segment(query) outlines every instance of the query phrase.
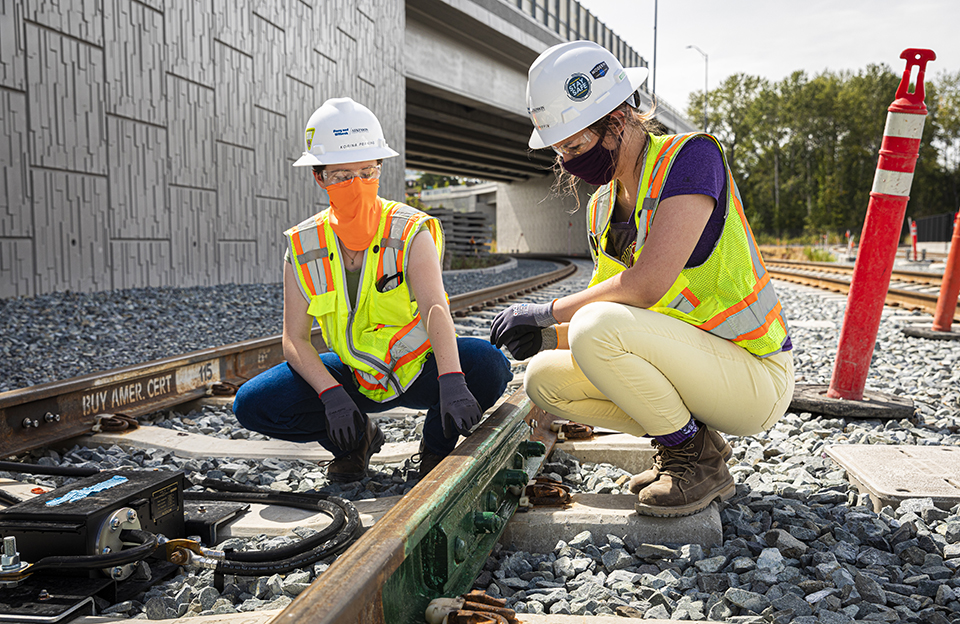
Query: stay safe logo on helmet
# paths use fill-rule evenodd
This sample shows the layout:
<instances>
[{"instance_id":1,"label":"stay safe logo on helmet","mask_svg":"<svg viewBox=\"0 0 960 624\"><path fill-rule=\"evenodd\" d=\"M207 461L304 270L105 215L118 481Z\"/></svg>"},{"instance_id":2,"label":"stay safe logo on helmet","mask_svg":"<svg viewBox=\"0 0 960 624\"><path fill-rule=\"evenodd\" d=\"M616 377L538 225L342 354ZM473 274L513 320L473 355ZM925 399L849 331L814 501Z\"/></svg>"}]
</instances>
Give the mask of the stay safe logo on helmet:
<instances>
[{"instance_id":1,"label":"stay safe logo on helmet","mask_svg":"<svg viewBox=\"0 0 960 624\"><path fill-rule=\"evenodd\" d=\"M580 102L589 97L591 90L591 83L589 78L585 75L581 73L575 73L566 82L564 87L568 97L575 102Z\"/></svg>"}]
</instances>

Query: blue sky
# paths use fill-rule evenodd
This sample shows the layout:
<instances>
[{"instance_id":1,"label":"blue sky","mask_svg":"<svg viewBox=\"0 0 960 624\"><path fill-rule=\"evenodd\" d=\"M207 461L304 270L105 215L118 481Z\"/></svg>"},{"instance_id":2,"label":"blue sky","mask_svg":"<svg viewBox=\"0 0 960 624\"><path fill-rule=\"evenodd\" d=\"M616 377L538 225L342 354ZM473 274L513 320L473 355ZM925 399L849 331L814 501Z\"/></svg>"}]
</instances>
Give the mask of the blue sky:
<instances>
[{"instance_id":1,"label":"blue sky","mask_svg":"<svg viewBox=\"0 0 960 624\"><path fill-rule=\"evenodd\" d=\"M960 0L810 0L806 2L771 0L657 0L657 94L676 108L685 110L690 93L704 89L704 57L686 45L696 45L709 55L708 85L711 90L732 74L742 72L777 81L802 68L812 76L826 69L834 71L862 69L871 63L885 63L899 74L905 66L899 55L906 47L931 48L939 57L928 66L927 77L935 77L939 71L960 71ZM578 0L653 65L654 0Z\"/></svg>"}]
</instances>

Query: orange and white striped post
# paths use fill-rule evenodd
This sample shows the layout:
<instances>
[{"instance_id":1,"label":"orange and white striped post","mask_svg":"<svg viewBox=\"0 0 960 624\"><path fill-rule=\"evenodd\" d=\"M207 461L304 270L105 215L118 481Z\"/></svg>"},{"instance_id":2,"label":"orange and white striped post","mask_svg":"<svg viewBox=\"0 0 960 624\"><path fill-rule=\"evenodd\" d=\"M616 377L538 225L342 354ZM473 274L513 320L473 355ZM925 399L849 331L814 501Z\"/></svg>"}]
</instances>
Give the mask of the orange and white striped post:
<instances>
[{"instance_id":1,"label":"orange and white striped post","mask_svg":"<svg viewBox=\"0 0 960 624\"><path fill-rule=\"evenodd\" d=\"M899 241L927 111L924 101L924 75L927 62L937 58L931 49L907 49L899 56L908 62L896 94L896 98L889 108L878 163L853 274L832 377L826 397L834 399L861 400L874 347ZM912 68L919 67L914 92L908 92Z\"/></svg>"},{"instance_id":2,"label":"orange and white striped post","mask_svg":"<svg viewBox=\"0 0 960 624\"><path fill-rule=\"evenodd\" d=\"M955 218L953 233L945 271L943 277L932 328L935 331L950 332L954 316L960 296L960 211L958 211Z\"/></svg>"}]
</instances>

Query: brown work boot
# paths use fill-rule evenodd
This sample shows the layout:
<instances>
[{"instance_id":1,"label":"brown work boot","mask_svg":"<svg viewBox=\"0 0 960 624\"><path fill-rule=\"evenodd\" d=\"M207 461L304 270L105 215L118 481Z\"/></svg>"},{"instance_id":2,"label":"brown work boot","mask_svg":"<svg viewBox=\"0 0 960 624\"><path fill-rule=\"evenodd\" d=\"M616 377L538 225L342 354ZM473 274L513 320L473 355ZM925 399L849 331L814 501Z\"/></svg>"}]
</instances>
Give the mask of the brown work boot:
<instances>
[{"instance_id":1,"label":"brown work boot","mask_svg":"<svg viewBox=\"0 0 960 624\"><path fill-rule=\"evenodd\" d=\"M635 508L638 514L662 517L686 516L701 511L717 498L724 500L735 495L735 483L721 455L721 451L705 425L701 425L696 435L685 443L671 447L663 447L663 456L657 480L639 492Z\"/></svg>"},{"instance_id":2,"label":"brown work boot","mask_svg":"<svg viewBox=\"0 0 960 624\"><path fill-rule=\"evenodd\" d=\"M637 495L642 489L656 481L659 470L662 465L664 446L654 439L651 444L657 451L653 459L653 467L632 477L629 482L629 491ZM720 451L721 456L726 463L732 456L733 449L726 440L717 432L713 430L709 430L709 434ZM705 426L698 422L699 427Z\"/></svg>"},{"instance_id":3,"label":"brown work boot","mask_svg":"<svg viewBox=\"0 0 960 624\"><path fill-rule=\"evenodd\" d=\"M445 457L433 453L426 449L424 441L421 438L421 440L418 452L419 458L419 478L423 478L439 464Z\"/></svg>"},{"instance_id":4,"label":"brown work boot","mask_svg":"<svg viewBox=\"0 0 960 624\"><path fill-rule=\"evenodd\" d=\"M327 467L327 479L332 482L351 482L358 481L364 478L372 455L379 451L384 444L385 436L373 419L368 418L364 436L360 441L358 447L345 456L333 460Z\"/></svg>"}]
</instances>

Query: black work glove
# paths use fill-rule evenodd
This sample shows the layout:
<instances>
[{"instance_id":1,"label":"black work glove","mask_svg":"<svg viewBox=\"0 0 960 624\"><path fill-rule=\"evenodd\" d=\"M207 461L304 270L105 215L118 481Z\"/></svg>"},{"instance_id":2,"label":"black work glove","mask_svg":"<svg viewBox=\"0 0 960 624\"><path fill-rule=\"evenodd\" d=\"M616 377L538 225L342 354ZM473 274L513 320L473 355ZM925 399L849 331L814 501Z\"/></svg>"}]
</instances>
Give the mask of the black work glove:
<instances>
[{"instance_id":1,"label":"black work glove","mask_svg":"<svg viewBox=\"0 0 960 624\"><path fill-rule=\"evenodd\" d=\"M505 345L515 360L524 360L544 350L556 349L558 345L557 327L553 326L542 328L530 326L520 326L511 330L510 337L505 341Z\"/></svg>"},{"instance_id":2,"label":"black work glove","mask_svg":"<svg viewBox=\"0 0 960 624\"><path fill-rule=\"evenodd\" d=\"M501 347L523 334L527 334L531 328L543 328L558 324L552 313L554 301L544 304L535 304L525 303L512 305L499 313L491 325L491 331L490 342L496 346Z\"/></svg>"},{"instance_id":3,"label":"black work glove","mask_svg":"<svg viewBox=\"0 0 960 624\"><path fill-rule=\"evenodd\" d=\"M367 417L362 413L346 391L340 384L326 389L318 397L323 401L327 423L327 436L344 451L350 451L357 447L361 433L365 429Z\"/></svg>"},{"instance_id":4,"label":"black work glove","mask_svg":"<svg viewBox=\"0 0 960 624\"><path fill-rule=\"evenodd\" d=\"M458 434L465 436L469 436L473 427L481 420L482 412L478 403L468 388L462 372L442 374L438 377L440 400L440 408L444 434L448 438L454 438Z\"/></svg>"}]
</instances>

